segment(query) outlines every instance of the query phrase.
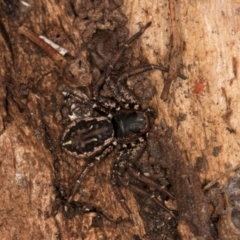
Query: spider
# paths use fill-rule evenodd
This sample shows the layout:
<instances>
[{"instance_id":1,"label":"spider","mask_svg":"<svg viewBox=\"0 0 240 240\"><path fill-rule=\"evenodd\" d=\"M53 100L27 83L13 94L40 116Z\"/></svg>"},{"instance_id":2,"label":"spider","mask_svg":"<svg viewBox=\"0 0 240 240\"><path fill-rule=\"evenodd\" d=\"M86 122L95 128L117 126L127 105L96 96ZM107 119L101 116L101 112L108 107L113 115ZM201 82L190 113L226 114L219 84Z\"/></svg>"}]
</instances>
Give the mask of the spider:
<instances>
[{"instance_id":1,"label":"spider","mask_svg":"<svg viewBox=\"0 0 240 240\"><path fill-rule=\"evenodd\" d=\"M111 184L116 197L129 216L132 214L121 192L121 186L126 187L134 192L150 198L173 216L173 215L154 194L150 194L130 181L127 175L132 177L152 188L163 193L171 198L175 198L165 188L139 171L135 165L136 161L140 158L147 146L147 134L150 129L150 119L155 114L152 109L142 109L139 101L132 91L126 87L125 82L128 77L155 69L167 72L167 68L158 65L150 64L136 68L127 72L120 73L117 80L113 80L111 73L122 54L129 46L133 41L140 37L151 24L151 22L149 22L121 46L118 51L114 54L110 62L102 75L93 88L93 96L90 100L84 93L77 89L70 89L64 94L73 102L79 102L91 108L99 114L96 116L88 116L81 118L78 117L78 108L73 109L73 122L68 126L63 135L61 145L66 152L79 158L83 158L87 159L88 164L80 174L68 198L68 202L72 201L79 187L90 170L110 153L119 144L119 151L114 162L111 177ZM104 82L112 92L113 98L107 98L100 95L99 90ZM180 78L185 78L183 75L179 74Z\"/></svg>"},{"instance_id":2,"label":"spider","mask_svg":"<svg viewBox=\"0 0 240 240\"><path fill-rule=\"evenodd\" d=\"M156 69L164 72L168 72L168 68L159 65L149 64L119 74L118 78L114 79L111 75L112 71L125 51L133 41L140 37L151 24L149 21L143 28L124 43L120 47L112 57L103 74L93 87L93 96L90 100L84 93L78 89L79 83L89 85L88 79L90 75L87 70L88 68L75 63L79 63L78 58L73 64L75 68L79 65L81 71L70 72L66 77L65 81L66 89L65 95L69 98L73 115L71 117L72 122L67 128L63 134L61 145L66 152L79 158L84 158L88 160L88 164L79 176L67 200L66 205L70 206L75 203L73 199L80 185L90 170L110 153L118 144L120 149L113 166L111 177L111 182L115 195L129 216L132 214L121 192L121 186L127 187L134 192L150 198L173 216L172 212L167 208L163 204L154 194L150 194L137 186L127 178L127 174L148 186L174 199L174 196L165 189L165 188L150 178L141 173L136 166L136 162L140 158L147 146L147 135L150 129L150 120L155 112L151 109L142 109L139 101L132 91L126 87L125 81L130 77L148 71ZM68 72L72 62L68 63L66 59L59 54L56 50L42 40L35 34L25 27L20 27L19 32L27 37L45 51L63 71L64 73ZM99 91L104 82L112 92L113 99L107 98L100 95ZM94 110L100 115L88 116L82 117L82 115L81 103ZM87 74L87 80L82 82L81 78ZM179 72L178 76L183 79L187 78ZM68 80L69 76L71 81Z\"/></svg>"}]
</instances>

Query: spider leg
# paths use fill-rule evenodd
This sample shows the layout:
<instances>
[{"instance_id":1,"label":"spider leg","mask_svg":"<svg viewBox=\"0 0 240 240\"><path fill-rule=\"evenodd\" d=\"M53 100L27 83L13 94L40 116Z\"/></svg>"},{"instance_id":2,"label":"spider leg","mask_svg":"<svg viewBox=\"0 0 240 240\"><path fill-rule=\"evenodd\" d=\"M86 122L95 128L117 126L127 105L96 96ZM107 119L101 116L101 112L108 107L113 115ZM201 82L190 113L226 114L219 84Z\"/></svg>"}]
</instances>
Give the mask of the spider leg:
<instances>
[{"instance_id":1,"label":"spider leg","mask_svg":"<svg viewBox=\"0 0 240 240\"><path fill-rule=\"evenodd\" d=\"M142 182L148 186L153 188L161 192L163 192L170 197L174 199L174 196L170 193L162 186L151 179L144 175L139 171L133 168L134 163L140 158L146 148L147 144L146 142L140 142L128 152L126 148L120 153L114 165L112 176L112 183L115 194L117 198L121 204L128 214L131 212L125 202L124 198L121 193L120 188L120 184L128 188L134 192L142 195L149 198L154 202L159 205L165 210L172 216L175 217L170 210L166 207L164 205L154 194L151 194L140 188L135 185L128 180L125 179L124 175L127 171L128 173L139 181Z\"/></svg>"},{"instance_id":2,"label":"spider leg","mask_svg":"<svg viewBox=\"0 0 240 240\"><path fill-rule=\"evenodd\" d=\"M127 205L125 201L125 199L122 194L120 188L119 181L120 183L119 177L116 175L118 174L112 173L111 179L111 183L112 185L113 191L117 199L121 204L123 208L130 217L132 215L131 211Z\"/></svg>"},{"instance_id":3,"label":"spider leg","mask_svg":"<svg viewBox=\"0 0 240 240\"><path fill-rule=\"evenodd\" d=\"M106 81L106 83L113 94L114 98L120 103L125 104L125 108L128 108L129 103L135 106L133 107L138 110L140 103L138 99L132 91L125 86L125 84L117 84L109 77Z\"/></svg>"},{"instance_id":4,"label":"spider leg","mask_svg":"<svg viewBox=\"0 0 240 240\"><path fill-rule=\"evenodd\" d=\"M169 192L164 188L166 187L159 184L139 171L135 170L133 167L135 162L140 158L144 151L146 147L147 143L145 142L141 142L137 144L135 148L134 147L130 153L126 155L128 159L126 167L127 171L134 177L141 182L142 182L151 187L152 187L157 190L164 193L170 197L170 198L175 199L175 197Z\"/></svg>"},{"instance_id":5,"label":"spider leg","mask_svg":"<svg viewBox=\"0 0 240 240\"><path fill-rule=\"evenodd\" d=\"M128 172L138 180L146 184L147 185L156 189L159 191L164 193L173 199L175 199L175 197L169 192L165 189L165 186L163 186L155 182L155 181L141 173L140 171L136 171L131 164L130 165L129 163L127 168Z\"/></svg>"},{"instance_id":6,"label":"spider leg","mask_svg":"<svg viewBox=\"0 0 240 240\"><path fill-rule=\"evenodd\" d=\"M77 89L73 89L67 88L67 92L63 92L64 95L69 98L69 105L73 107L71 107L71 111L73 115L69 117L73 120L79 118L79 113L77 113L82 111L82 107L77 105L80 103L85 105L92 109L96 109L101 112L108 114L110 109L111 110L118 110L118 106L116 102L108 98L100 96L97 96L90 100L87 95L82 92L81 90Z\"/></svg>"},{"instance_id":7,"label":"spider leg","mask_svg":"<svg viewBox=\"0 0 240 240\"><path fill-rule=\"evenodd\" d=\"M106 70L104 74L102 75L93 88L93 95L96 96L98 95L98 92L100 88L104 82L109 76L112 70L115 66L118 61L124 52L129 46L133 41L140 37L151 24L151 22L148 22L144 27L140 29L140 31L135 34L129 39L124 43L122 45L120 48L114 55L110 61L110 64L108 65Z\"/></svg>"},{"instance_id":8,"label":"spider leg","mask_svg":"<svg viewBox=\"0 0 240 240\"><path fill-rule=\"evenodd\" d=\"M111 109L110 110L118 108L116 102L108 98L100 96L95 96L91 101L88 96L80 90L76 88L75 89L69 88L68 87L66 92L63 92L65 96L70 96L82 103L87 104L85 105L89 105L95 109L97 104L101 105L97 107L101 107L101 106L107 109Z\"/></svg>"},{"instance_id":9,"label":"spider leg","mask_svg":"<svg viewBox=\"0 0 240 240\"><path fill-rule=\"evenodd\" d=\"M107 84L114 96L117 101L121 103L129 103L135 106L136 107L133 108L138 109L140 104L139 101L135 95L131 90L127 88L125 82L129 77L140 74L147 71L156 70L154 69L159 70L164 72L168 72L168 68L163 67L163 66L152 64L148 64L134 69L129 72L126 72L120 75L120 76L117 80L117 85L110 77L110 76L105 80ZM185 79L186 77L180 74L179 75L181 78ZM128 107L128 105L125 106Z\"/></svg>"},{"instance_id":10,"label":"spider leg","mask_svg":"<svg viewBox=\"0 0 240 240\"><path fill-rule=\"evenodd\" d=\"M98 95L98 92L101 86L103 85L104 81L108 82L112 82L110 80L110 74L114 68L116 64L124 52L129 46L133 41L140 37L151 24L151 22L148 22L144 27L140 29L140 31L135 34L128 40L124 43L122 45L120 48L114 55L110 61L110 64L108 65L106 70L104 74L102 75L93 88L93 95L96 96ZM164 72L168 72L169 70L170 69L159 65L152 64L150 64L143 67L144 68L145 68L143 72L146 71L148 71L154 69L158 69ZM187 79L187 77L180 73L179 72L178 76L183 79ZM140 74L138 73L134 73L133 75L136 74Z\"/></svg>"},{"instance_id":11,"label":"spider leg","mask_svg":"<svg viewBox=\"0 0 240 240\"><path fill-rule=\"evenodd\" d=\"M108 66L106 72L106 77L108 77L112 70L115 66L118 61L124 52L129 46L133 41L140 37L151 24L151 22L148 22L148 23L129 39L124 43L123 43L121 47L114 55L111 60L111 62Z\"/></svg>"},{"instance_id":12,"label":"spider leg","mask_svg":"<svg viewBox=\"0 0 240 240\"><path fill-rule=\"evenodd\" d=\"M155 69L159 70L163 72L168 72L169 70L169 69L164 67L160 65L152 64L146 64L148 65L141 66L134 69L129 72L126 72L120 75L120 77L118 79L118 83L121 82L125 81L127 78L132 76L135 75L148 71L154 70ZM179 77L184 78L182 79L186 79L186 77L184 75L180 74L179 73Z\"/></svg>"},{"instance_id":13,"label":"spider leg","mask_svg":"<svg viewBox=\"0 0 240 240\"><path fill-rule=\"evenodd\" d=\"M123 208L130 217L130 219L132 214L131 211L125 201L125 199L121 192L120 187L121 187L120 184L123 185L122 178L126 170L127 164L127 162L125 156L127 152L127 149L125 149L121 151L116 160L113 168L111 178L111 182L113 189L114 192L117 199L121 204ZM138 149L136 152L136 156L141 156L146 147L146 142L140 142L142 143L138 145Z\"/></svg>"},{"instance_id":14,"label":"spider leg","mask_svg":"<svg viewBox=\"0 0 240 240\"><path fill-rule=\"evenodd\" d=\"M176 216L159 200L158 199L154 194L150 194L142 189L138 187L130 182L123 181L120 177L119 180L123 186L124 185L127 189L128 188L132 191L145 197L149 198L154 202L160 206L160 207L166 211L174 218L176 218Z\"/></svg>"},{"instance_id":15,"label":"spider leg","mask_svg":"<svg viewBox=\"0 0 240 240\"><path fill-rule=\"evenodd\" d=\"M88 164L82 172L77 179L70 195L68 199L68 202L70 202L73 198L80 185L84 179L91 169L103 159L110 153L111 153L116 145L116 142L114 141L113 140L112 145L110 145L106 148L104 150L101 154L102 155L96 156L94 157L93 161L92 161L89 163Z\"/></svg>"},{"instance_id":16,"label":"spider leg","mask_svg":"<svg viewBox=\"0 0 240 240\"><path fill-rule=\"evenodd\" d=\"M119 110L119 107L117 103L111 99L106 97L98 96L97 96L93 98L94 102L99 104L99 105L103 107L107 110Z\"/></svg>"},{"instance_id":17,"label":"spider leg","mask_svg":"<svg viewBox=\"0 0 240 240\"><path fill-rule=\"evenodd\" d=\"M80 90L76 88L72 89L73 88L64 87L66 88L65 91L62 92L64 96L70 96L74 98L83 103L88 103L86 102L90 101L89 97L84 93Z\"/></svg>"}]
</instances>

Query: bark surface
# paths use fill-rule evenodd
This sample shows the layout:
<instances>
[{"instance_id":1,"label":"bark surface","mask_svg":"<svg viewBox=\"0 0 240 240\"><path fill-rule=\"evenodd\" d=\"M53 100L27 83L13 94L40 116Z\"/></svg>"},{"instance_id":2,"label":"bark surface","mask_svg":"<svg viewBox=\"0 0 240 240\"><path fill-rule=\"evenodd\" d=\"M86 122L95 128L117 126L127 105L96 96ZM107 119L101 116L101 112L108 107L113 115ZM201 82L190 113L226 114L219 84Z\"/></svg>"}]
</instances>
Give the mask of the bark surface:
<instances>
[{"instance_id":1,"label":"bark surface","mask_svg":"<svg viewBox=\"0 0 240 240\"><path fill-rule=\"evenodd\" d=\"M95 31L101 28L112 28L107 24L114 20L124 23L126 18L117 12L110 12L112 21L101 22L101 7L109 1L99 1L99 8L89 18L84 18L85 12L81 12L85 25L79 19L80 14L75 10L87 6L87 1L68 1L60 0L19 2L0 0L0 169L1 192L0 203L0 239L196 239L239 239L240 234L239 171L239 134L240 94L239 75L240 1L166 1L152 1L142 0L116 1L127 18L126 26L130 36L135 33L148 22L153 22L141 38L132 44L132 55L136 63L143 62L163 65L170 69L169 75L154 71L141 75L145 78L141 84L138 78L129 81L129 85L141 99L143 107L153 107L158 114L149 138L149 146L139 162L139 166L144 171L152 173L153 178L164 183L164 177L171 186L170 191L174 194L176 201L165 200L165 204L170 208L179 211L175 220L171 216L150 200L136 195L126 189L121 189L133 214L134 225L127 220L128 216L114 195L110 182L111 171L116 151L94 168L84 181L78 201L85 202L92 208L90 212L81 214L81 208L73 219L70 215L65 216L59 195L68 191L87 162L67 155L59 146L65 125L63 110L65 106L62 94L65 73L42 50L19 32L20 26L26 26L36 34L45 36L67 49L73 58L89 59L84 47ZM171 128L166 130L160 122L163 118ZM187 76L187 81L176 76L178 71ZM93 71L92 65L87 61L88 71Z\"/></svg>"}]
</instances>

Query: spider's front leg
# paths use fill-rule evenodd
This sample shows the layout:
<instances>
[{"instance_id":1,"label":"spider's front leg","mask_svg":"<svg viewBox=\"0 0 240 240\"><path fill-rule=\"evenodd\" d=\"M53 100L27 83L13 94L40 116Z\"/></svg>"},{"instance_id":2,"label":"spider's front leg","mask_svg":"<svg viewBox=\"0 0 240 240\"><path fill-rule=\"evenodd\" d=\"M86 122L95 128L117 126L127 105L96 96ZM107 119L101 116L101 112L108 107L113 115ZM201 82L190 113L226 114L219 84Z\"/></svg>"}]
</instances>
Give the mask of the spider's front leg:
<instances>
[{"instance_id":1,"label":"spider's front leg","mask_svg":"<svg viewBox=\"0 0 240 240\"><path fill-rule=\"evenodd\" d=\"M127 88L126 84L126 80L130 77L141 74L142 73L153 70L159 70L163 72L168 72L168 69L162 66L154 64L148 64L136 68L130 71L121 74L116 83L109 76L106 80L106 82L114 95L114 96L118 101L126 104L126 107L128 107L128 104L133 104L135 109L139 109L139 102L137 98L133 92L129 89ZM182 79L186 79L185 75L180 74L179 75Z\"/></svg>"},{"instance_id":2,"label":"spider's front leg","mask_svg":"<svg viewBox=\"0 0 240 240\"><path fill-rule=\"evenodd\" d=\"M99 90L103 84L106 79L108 79L117 62L118 62L120 58L124 52L129 46L133 41L140 37L151 24L151 22L148 22L144 27L140 29L141 30L132 36L132 37L122 44L118 51L116 52L110 61L109 65L108 65L106 70L104 73L97 82L93 88L93 95L96 96L98 95Z\"/></svg>"},{"instance_id":3,"label":"spider's front leg","mask_svg":"<svg viewBox=\"0 0 240 240\"><path fill-rule=\"evenodd\" d=\"M129 77L143 72L148 71L155 69L157 69L164 72L168 72L170 70L169 69L160 65L152 64L148 64L130 71L130 72L123 74L120 77L116 82L112 79L110 75L116 64L117 63L124 52L129 46L133 41L140 37L151 24L151 22L149 22L141 29L122 45L112 58L104 73L96 83L94 87L93 88L93 96L97 96L100 88L103 84L105 81L108 86L112 92L114 96L118 102L124 102L122 103L128 102L134 105L138 108L137 105L139 105L137 98L134 95L129 89L122 84L122 80L126 80ZM187 78L183 75L179 73L178 76L183 79Z\"/></svg>"},{"instance_id":4,"label":"spider's front leg","mask_svg":"<svg viewBox=\"0 0 240 240\"><path fill-rule=\"evenodd\" d=\"M76 88L74 89L70 88L66 88L66 91L63 92L63 94L67 99L69 107L70 105L71 107L71 111L72 115L70 116L69 116L72 121L78 119L78 118L89 117L91 110L95 109L99 112L106 113L104 114L108 115L110 110L118 110L120 109L117 103L111 99L100 96L92 97L94 98L90 100L90 98L84 93L80 90ZM87 113L83 113L83 109L85 109L81 106L83 105L87 108L89 108L89 110Z\"/></svg>"}]
</instances>

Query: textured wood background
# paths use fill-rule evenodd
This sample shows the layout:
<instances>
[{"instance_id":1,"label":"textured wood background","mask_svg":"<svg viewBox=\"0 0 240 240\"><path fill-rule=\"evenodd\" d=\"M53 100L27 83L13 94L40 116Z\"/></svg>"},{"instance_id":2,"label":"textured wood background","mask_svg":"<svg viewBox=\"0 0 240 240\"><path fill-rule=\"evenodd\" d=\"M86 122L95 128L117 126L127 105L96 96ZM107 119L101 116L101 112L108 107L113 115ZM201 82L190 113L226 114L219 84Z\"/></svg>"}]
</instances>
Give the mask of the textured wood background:
<instances>
[{"instance_id":1,"label":"textured wood background","mask_svg":"<svg viewBox=\"0 0 240 240\"><path fill-rule=\"evenodd\" d=\"M53 217L49 217L55 197L53 184L54 174L54 155L49 146L56 145L61 135L55 122L58 115L51 115L60 98L56 97L53 105L52 94L59 90L59 74L54 64L43 51L18 33L18 28L23 25L30 26L33 31L40 35L54 26L62 28L76 45L82 42L79 32L73 28L74 16L68 8L70 4L65 0L37 2L30 0L27 7L23 2L17 3L1 0L0 11L1 22L0 47L0 150L1 183L0 212L0 239L154 239L149 236L144 236L147 231L144 220L139 214L139 206L133 194L127 190L122 190L133 213L134 226L129 223L114 224L104 219L98 223L92 224L97 213L90 213L68 220L60 213ZM166 119L167 124L173 127L175 140L180 150L180 154L188 169L195 169L202 185L217 181L216 195L210 191L206 195L205 203L212 203L215 198L217 203L208 206L207 215L211 215L213 211L217 211L215 218L219 239L239 239L240 227L232 223L231 211L233 206L228 203L228 195L225 196L225 187L232 177L239 178L238 172L232 171L239 165L239 120L240 108L239 65L240 33L239 29L240 17L240 1L190 1L182 0L176 2L176 20L182 43L182 72L189 78L184 81L178 78L172 84L168 100L163 102L160 98L163 87L163 75L156 70L149 75L149 79L156 88L157 92L149 104L157 110L158 117L154 124L159 125L162 118ZM152 20L152 25L136 43L133 48L134 56L144 56L149 62L168 66L171 47L171 26L168 1L129 0L124 2L122 9L128 19L127 25L131 35L139 30L139 26ZM95 168L86 181L86 194L91 201L116 219L120 217L127 218L126 214L112 192L109 180L113 154L108 159L104 160L100 166ZM179 219L178 230L182 239L211 239L207 229L203 235ZM51 133L56 135L56 139L49 139L48 145L44 140L42 129L48 128L45 123L53 122ZM195 84L204 79L204 90L198 95L194 91ZM66 158L71 164L75 161L57 149L55 157ZM162 236L159 232L159 239L169 239ZM80 170L85 162L79 162ZM70 51L75 51L70 43ZM239 214L235 219L239 221Z\"/></svg>"}]
</instances>

